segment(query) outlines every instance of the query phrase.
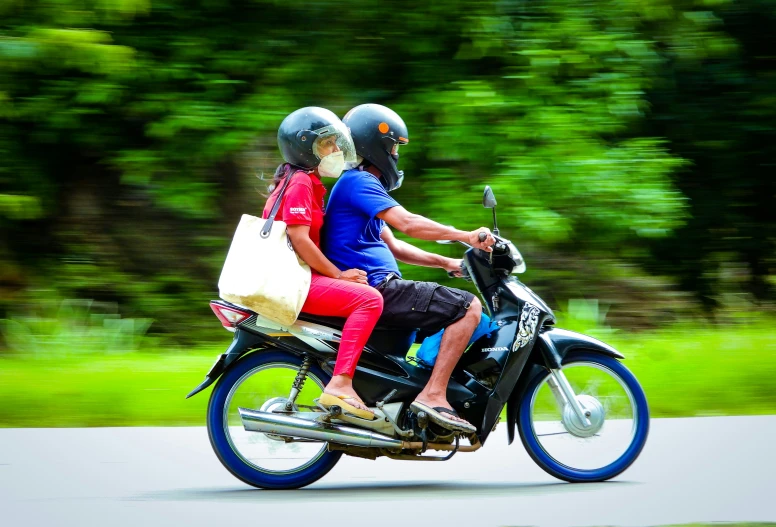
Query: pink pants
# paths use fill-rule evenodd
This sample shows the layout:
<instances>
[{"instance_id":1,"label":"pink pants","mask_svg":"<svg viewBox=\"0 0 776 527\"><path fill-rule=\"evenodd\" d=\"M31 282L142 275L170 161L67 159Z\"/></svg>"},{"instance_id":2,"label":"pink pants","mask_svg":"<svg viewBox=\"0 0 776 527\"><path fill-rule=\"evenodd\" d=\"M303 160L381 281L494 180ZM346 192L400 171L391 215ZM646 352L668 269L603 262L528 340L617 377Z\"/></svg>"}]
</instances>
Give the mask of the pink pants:
<instances>
[{"instance_id":1,"label":"pink pants","mask_svg":"<svg viewBox=\"0 0 776 527\"><path fill-rule=\"evenodd\" d=\"M352 378L359 358L368 339L382 312L383 306L383 297L377 290L370 286L327 277L313 272L310 290L302 308L303 312L321 316L330 316L347 318L342 335L333 375L346 374Z\"/></svg>"}]
</instances>

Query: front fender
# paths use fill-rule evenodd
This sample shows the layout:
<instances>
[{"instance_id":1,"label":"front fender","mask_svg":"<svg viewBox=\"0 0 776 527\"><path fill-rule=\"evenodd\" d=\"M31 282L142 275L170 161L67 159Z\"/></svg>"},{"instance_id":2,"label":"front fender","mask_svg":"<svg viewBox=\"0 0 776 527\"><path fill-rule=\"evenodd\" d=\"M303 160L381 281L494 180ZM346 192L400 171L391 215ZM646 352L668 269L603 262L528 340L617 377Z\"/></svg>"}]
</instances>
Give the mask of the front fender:
<instances>
[{"instance_id":1,"label":"front fender","mask_svg":"<svg viewBox=\"0 0 776 527\"><path fill-rule=\"evenodd\" d=\"M548 365L555 367L559 367L561 362L556 359L562 360L567 355L569 351L577 349L583 349L604 354L620 360L626 358L622 354L612 347L592 337L579 333L557 328L552 328L540 333L537 345L541 348L546 348L546 352L545 359L554 359L552 362L548 361Z\"/></svg>"},{"instance_id":2,"label":"front fender","mask_svg":"<svg viewBox=\"0 0 776 527\"><path fill-rule=\"evenodd\" d=\"M571 331L555 328L550 328L540 332L530 358L507 402L507 429L509 445L514 441L518 409L523 398L529 381L543 370L559 368L567 354L573 350L585 350L603 354L621 360L626 357L612 347L592 337Z\"/></svg>"}]
</instances>

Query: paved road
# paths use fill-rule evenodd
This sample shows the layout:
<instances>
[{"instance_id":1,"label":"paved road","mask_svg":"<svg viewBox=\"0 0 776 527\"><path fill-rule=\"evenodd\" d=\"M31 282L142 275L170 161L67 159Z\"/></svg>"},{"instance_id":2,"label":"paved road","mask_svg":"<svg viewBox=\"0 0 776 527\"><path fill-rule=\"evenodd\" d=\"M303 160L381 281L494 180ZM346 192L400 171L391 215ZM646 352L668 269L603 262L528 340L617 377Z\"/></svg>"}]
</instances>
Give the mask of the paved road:
<instances>
[{"instance_id":1,"label":"paved road","mask_svg":"<svg viewBox=\"0 0 776 527\"><path fill-rule=\"evenodd\" d=\"M476 453L459 454L446 463L423 463L345 458L320 482L300 491L261 491L245 486L223 469L210 449L205 428L4 429L0 431L0 525L109 526L228 525L237 523L260 526L289 525L387 526L446 525L488 526L533 525L643 526L718 521L776 521L776 416L654 420L650 438L639 460L619 478L605 483L572 485L555 480L536 467L518 443L507 447L504 429L492 434L485 448Z\"/></svg>"}]
</instances>

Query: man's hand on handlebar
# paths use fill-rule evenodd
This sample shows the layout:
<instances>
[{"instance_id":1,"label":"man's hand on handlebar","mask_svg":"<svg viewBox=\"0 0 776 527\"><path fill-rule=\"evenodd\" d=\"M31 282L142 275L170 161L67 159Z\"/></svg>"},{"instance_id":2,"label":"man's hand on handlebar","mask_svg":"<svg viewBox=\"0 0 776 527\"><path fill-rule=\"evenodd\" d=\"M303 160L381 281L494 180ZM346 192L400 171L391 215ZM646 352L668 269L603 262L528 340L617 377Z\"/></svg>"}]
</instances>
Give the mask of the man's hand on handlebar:
<instances>
[{"instance_id":1,"label":"man's hand on handlebar","mask_svg":"<svg viewBox=\"0 0 776 527\"><path fill-rule=\"evenodd\" d=\"M495 240L489 228L482 227L474 231L468 232L468 240L466 240L471 246L488 252L492 252L492 246L495 244Z\"/></svg>"}]
</instances>

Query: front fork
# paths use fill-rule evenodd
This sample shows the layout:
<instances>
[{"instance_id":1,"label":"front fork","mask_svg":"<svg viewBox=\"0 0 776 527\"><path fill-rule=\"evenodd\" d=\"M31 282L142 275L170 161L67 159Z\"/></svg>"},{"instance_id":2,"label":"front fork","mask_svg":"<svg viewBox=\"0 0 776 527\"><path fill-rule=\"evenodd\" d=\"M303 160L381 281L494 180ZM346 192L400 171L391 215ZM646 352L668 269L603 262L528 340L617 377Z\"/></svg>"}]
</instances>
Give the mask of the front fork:
<instances>
[{"instance_id":1,"label":"front fork","mask_svg":"<svg viewBox=\"0 0 776 527\"><path fill-rule=\"evenodd\" d=\"M556 369L550 369L550 376L547 380L549 386L561 410L567 405L570 405L575 414L584 427L593 426L588 418L591 414L590 411L584 409L580 404L573 389L561 369Z\"/></svg>"},{"instance_id":2,"label":"front fork","mask_svg":"<svg viewBox=\"0 0 776 527\"><path fill-rule=\"evenodd\" d=\"M562 370L562 359L557 351L551 338L545 334L540 334L538 338L543 341L545 351L544 356L545 363L550 372L550 375L547 381L553 395L562 413L567 404L570 406L584 428L592 426L590 419L591 412L583 408L579 402L574 391Z\"/></svg>"}]
</instances>

